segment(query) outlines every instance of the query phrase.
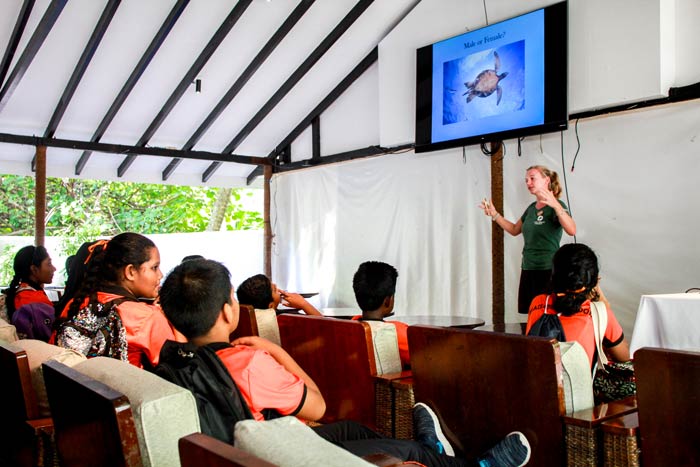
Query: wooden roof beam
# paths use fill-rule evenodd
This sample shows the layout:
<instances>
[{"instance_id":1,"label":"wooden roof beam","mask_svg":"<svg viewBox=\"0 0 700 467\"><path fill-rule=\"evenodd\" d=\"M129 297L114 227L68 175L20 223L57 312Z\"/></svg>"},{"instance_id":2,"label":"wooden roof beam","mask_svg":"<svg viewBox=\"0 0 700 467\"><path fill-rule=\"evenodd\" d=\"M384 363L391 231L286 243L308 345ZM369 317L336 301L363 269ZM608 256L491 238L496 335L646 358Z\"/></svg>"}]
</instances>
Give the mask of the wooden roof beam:
<instances>
[{"instance_id":1,"label":"wooden roof beam","mask_svg":"<svg viewBox=\"0 0 700 467\"><path fill-rule=\"evenodd\" d=\"M116 97L92 136L91 142L99 142L121 107L140 78L145 71L185 9L191 0L178 0L161 26L120 91ZM91 151L84 151L77 163L75 169L75 175L80 175L91 155Z\"/></svg>"},{"instance_id":2,"label":"wooden roof beam","mask_svg":"<svg viewBox=\"0 0 700 467\"><path fill-rule=\"evenodd\" d=\"M136 144L136 146L145 146L158 129L163 122L186 91L204 66L252 2L252 0L239 0L217 30L168 99L154 119ZM126 157L122 162L118 168L118 177L122 177L138 155L133 154Z\"/></svg>"},{"instance_id":3,"label":"wooden roof beam","mask_svg":"<svg viewBox=\"0 0 700 467\"><path fill-rule=\"evenodd\" d=\"M373 2L373 0L360 0L324 39L299 67L290 76L285 82L223 150L223 153L233 152L291 90L301 79L335 43L366 10ZM202 181L206 182L220 166L221 162L213 162L202 175Z\"/></svg>"}]
</instances>

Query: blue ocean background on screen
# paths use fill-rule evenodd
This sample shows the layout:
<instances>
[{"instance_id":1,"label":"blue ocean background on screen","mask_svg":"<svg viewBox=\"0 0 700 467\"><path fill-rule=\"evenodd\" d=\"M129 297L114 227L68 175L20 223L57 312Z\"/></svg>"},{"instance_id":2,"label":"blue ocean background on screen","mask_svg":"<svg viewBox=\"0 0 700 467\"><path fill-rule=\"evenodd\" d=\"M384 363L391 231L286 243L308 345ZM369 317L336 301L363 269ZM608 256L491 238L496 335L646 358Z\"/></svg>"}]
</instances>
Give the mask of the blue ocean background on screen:
<instances>
[{"instance_id":1,"label":"blue ocean background on screen","mask_svg":"<svg viewBox=\"0 0 700 467\"><path fill-rule=\"evenodd\" d=\"M432 117L432 143L487 134L541 124L544 120L544 13L542 9L433 44ZM495 62L494 51L498 53L501 62L499 73L509 73L498 82L502 90L502 98L499 104L497 90L485 97L475 97L467 104L469 91L465 83L474 81L481 71L494 70Z\"/></svg>"}]
</instances>

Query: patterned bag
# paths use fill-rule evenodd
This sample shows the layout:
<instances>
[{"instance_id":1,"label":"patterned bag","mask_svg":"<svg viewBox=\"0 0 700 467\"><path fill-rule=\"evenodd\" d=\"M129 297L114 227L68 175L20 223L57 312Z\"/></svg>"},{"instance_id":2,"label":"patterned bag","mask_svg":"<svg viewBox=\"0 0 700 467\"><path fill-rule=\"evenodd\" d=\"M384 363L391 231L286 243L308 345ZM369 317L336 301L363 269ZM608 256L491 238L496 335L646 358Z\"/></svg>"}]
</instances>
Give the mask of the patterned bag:
<instances>
[{"instance_id":1,"label":"patterned bag","mask_svg":"<svg viewBox=\"0 0 700 467\"><path fill-rule=\"evenodd\" d=\"M602 346L602 341L607 324L607 311L603 302L591 302L591 313L593 321L596 343L597 363L593 383L594 400L596 404L622 399L636 393L636 383L632 361L624 362L614 362L608 361Z\"/></svg>"},{"instance_id":2,"label":"patterned bag","mask_svg":"<svg viewBox=\"0 0 700 467\"><path fill-rule=\"evenodd\" d=\"M632 361L622 363L610 362L597 369L593 382L593 388L596 404L623 399L636 393L636 383Z\"/></svg>"},{"instance_id":3,"label":"patterned bag","mask_svg":"<svg viewBox=\"0 0 700 467\"><path fill-rule=\"evenodd\" d=\"M116 308L122 302L133 299L121 297L105 303L90 304L80 309L74 317L64 320L57 326L56 339L56 345L77 351L90 358L98 356L104 356L128 362L126 332L121 319Z\"/></svg>"}]
</instances>

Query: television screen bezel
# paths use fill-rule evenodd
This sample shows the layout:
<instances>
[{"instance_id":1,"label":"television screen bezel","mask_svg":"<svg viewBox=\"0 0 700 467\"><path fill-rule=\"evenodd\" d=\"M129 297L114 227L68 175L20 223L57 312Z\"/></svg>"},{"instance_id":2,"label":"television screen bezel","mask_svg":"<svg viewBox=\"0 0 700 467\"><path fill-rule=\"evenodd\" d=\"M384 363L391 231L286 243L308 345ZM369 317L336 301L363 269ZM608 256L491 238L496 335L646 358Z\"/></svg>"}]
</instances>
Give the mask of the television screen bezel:
<instances>
[{"instance_id":1,"label":"television screen bezel","mask_svg":"<svg viewBox=\"0 0 700 467\"><path fill-rule=\"evenodd\" d=\"M416 52L416 109L415 152L419 153L498 141L565 130L568 128L568 1L565 0L462 34L419 48ZM544 88L545 92L544 113L544 120L541 124L476 135L436 142L432 142L432 83L433 71L432 48L437 43L476 33L485 28L498 25L540 10L544 11L545 42L544 53Z\"/></svg>"}]
</instances>

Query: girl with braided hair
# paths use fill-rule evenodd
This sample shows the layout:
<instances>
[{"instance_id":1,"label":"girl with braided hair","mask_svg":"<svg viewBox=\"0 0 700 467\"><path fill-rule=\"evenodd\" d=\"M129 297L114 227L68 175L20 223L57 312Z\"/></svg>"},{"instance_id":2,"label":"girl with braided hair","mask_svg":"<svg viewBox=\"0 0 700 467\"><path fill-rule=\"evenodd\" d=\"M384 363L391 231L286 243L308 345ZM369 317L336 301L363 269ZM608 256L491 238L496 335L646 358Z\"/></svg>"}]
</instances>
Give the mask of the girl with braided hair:
<instances>
[{"instance_id":1,"label":"girl with braided hair","mask_svg":"<svg viewBox=\"0 0 700 467\"><path fill-rule=\"evenodd\" d=\"M89 245L85 273L76 293L63 311L56 325L55 341L57 345L74 349L89 356L105 355L124 360L138 367L153 367L157 365L161 347L167 339L176 340L172 327L158 306L148 303L157 298L162 277L159 252L154 243L143 235L128 232L117 235L109 241L101 240ZM112 326L102 326L110 332L87 333L80 330L106 316L115 309L119 320Z\"/></svg>"},{"instance_id":2,"label":"girl with braided hair","mask_svg":"<svg viewBox=\"0 0 700 467\"><path fill-rule=\"evenodd\" d=\"M7 316L2 316L1 318L15 325L19 336L23 338L29 338L47 341L50 336L51 326L55 317L55 310L52 302L44 291L44 285L52 283L54 274L56 270L45 247L28 245L22 248L15 255L13 262L14 276L8 288L2 291L5 296L5 305Z\"/></svg>"}]
</instances>

